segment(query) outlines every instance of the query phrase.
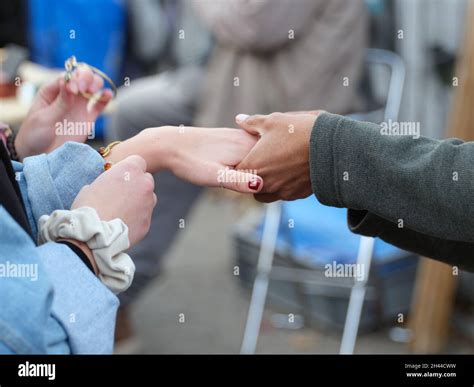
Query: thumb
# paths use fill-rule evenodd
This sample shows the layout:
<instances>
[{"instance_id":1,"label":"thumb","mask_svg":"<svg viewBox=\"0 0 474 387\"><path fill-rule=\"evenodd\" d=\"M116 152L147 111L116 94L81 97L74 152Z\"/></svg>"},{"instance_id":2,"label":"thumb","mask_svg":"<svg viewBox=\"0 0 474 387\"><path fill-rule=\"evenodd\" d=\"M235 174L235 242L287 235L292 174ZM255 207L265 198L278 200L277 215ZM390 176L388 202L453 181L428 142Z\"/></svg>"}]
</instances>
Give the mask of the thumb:
<instances>
[{"instance_id":1,"label":"thumb","mask_svg":"<svg viewBox=\"0 0 474 387\"><path fill-rule=\"evenodd\" d=\"M112 90L108 89L104 89L103 91L98 93L98 99L94 101L90 99L87 105L87 111L95 116L99 116L106 107L108 103L112 100L113 96Z\"/></svg>"},{"instance_id":2,"label":"thumb","mask_svg":"<svg viewBox=\"0 0 474 387\"><path fill-rule=\"evenodd\" d=\"M250 116L246 114L238 114L235 118L236 123L243 129L247 131L249 134L262 136L263 132L263 124L266 116L262 115L254 115Z\"/></svg>"},{"instance_id":3,"label":"thumb","mask_svg":"<svg viewBox=\"0 0 474 387\"><path fill-rule=\"evenodd\" d=\"M60 111L65 111L69 110L72 106L77 93L75 93L71 90L72 80L68 83L63 78L58 81L58 91L55 98L54 103L56 109Z\"/></svg>"},{"instance_id":4,"label":"thumb","mask_svg":"<svg viewBox=\"0 0 474 387\"><path fill-rule=\"evenodd\" d=\"M58 95L60 91L61 85L61 78L57 78L54 80L49 82L40 88L39 92L39 96L41 100L45 102L49 105L50 104L55 100Z\"/></svg>"},{"instance_id":5,"label":"thumb","mask_svg":"<svg viewBox=\"0 0 474 387\"><path fill-rule=\"evenodd\" d=\"M218 181L219 185L225 188L236 192L243 193L251 193L255 194L261 191L263 187L263 180L260 176L247 172L231 169L226 168L223 173L218 176Z\"/></svg>"}]
</instances>

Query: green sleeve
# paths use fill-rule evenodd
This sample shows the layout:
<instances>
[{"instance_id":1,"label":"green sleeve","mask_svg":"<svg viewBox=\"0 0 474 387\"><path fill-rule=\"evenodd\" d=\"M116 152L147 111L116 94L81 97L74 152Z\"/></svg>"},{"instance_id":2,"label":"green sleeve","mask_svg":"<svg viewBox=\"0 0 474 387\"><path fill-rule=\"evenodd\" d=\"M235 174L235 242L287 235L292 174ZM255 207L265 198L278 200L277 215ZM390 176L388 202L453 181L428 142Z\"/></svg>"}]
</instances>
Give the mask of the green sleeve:
<instances>
[{"instance_id":1,"label":"green sleeve","mask_svg":"<svg viewBox=\"0 0 474 387\"><path fill-rule=\"evenodd\" d=\"M455 264L462 260L464 266L473 260L474 224L474 143L464 142L458 139L434 140L423 137L386 135L379 125L352 120L341 116L325 113L317 118L311 135L310 166L313 191L322 204L349 208L349 225L354 232L376 235L400 247ZM360 220L350 224L354 216Z\"/></svg>"}]
</instances>

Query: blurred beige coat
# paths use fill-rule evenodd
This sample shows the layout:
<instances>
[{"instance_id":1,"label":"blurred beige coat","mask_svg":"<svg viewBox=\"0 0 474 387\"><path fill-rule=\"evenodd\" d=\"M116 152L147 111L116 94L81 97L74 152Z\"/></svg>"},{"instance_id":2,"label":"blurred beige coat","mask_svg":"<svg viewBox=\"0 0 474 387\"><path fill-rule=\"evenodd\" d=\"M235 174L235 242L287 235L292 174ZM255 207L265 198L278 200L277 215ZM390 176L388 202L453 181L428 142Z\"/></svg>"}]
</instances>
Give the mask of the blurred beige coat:
<instances>
[{"instance_id":1,"label":"blurred beige coat","mask_svg":"<svg viewBox=\"0 0 474 387\"><path fill-rule=\"evenodd\" d=\"M325 109L335 113L347 113L358 109L357 89L362 70L366 38L367 20L363 0L193 0L197 13L212 32L217 42L211 57L202 95L199 101L196 124L204 126L235 126L234 116L239 113L267 113L278 111Z\"/></svg>"}]
</instances>

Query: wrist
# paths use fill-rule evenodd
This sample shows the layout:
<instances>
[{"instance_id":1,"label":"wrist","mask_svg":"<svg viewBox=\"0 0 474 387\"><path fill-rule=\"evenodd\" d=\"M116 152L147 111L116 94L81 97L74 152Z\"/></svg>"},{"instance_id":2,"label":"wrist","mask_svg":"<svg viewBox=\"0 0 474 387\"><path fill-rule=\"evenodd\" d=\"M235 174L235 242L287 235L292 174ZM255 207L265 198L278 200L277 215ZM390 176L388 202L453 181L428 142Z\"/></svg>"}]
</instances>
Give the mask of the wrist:
<instances>
[{"instance_id":1,"label":"wrist","mask_svg":"<svg viewBox=\"0 0 474 387\"><path fill-rule=\"evenodd\" d=\"M72 244L80 249L88 259L90 262L94 271L95 275L99 275L99 270L91 249L88 246L85 242L80 241L72 239L59 239L56 241L61 242L67 242L71 244Z\"/></svg>"},{"instance_id":2,"label":"wrist","mask_svg":"<svg viewBox=\"0 0 474 387\"><path fill-rule=\"evenodd\" d=\"M155 173L163 170L172 169L176 155L177 128L171 127L160 127L158 128L148 128L143 130L135 136L114 146L110 153L103 159L109 163L114 164L132 155L138 155L144 158L147 164L147 171L151 173Z\"/></svg>"},{"instance_id":3,"label":"wrist","mask_svg":"<svg viewBox=\"0 0 474 387\"><path fill-rule=\"evenodd\" d=\"M140 137L140 141L143 145L141 146L143 150L143 156L147 163L148 167L148 172L154 173L164 170L168 170L173 171L179 156L180 144L179 127L165 126L164 127L148 128L143 130L137 137Z\"/></svg>"}]
</instances>

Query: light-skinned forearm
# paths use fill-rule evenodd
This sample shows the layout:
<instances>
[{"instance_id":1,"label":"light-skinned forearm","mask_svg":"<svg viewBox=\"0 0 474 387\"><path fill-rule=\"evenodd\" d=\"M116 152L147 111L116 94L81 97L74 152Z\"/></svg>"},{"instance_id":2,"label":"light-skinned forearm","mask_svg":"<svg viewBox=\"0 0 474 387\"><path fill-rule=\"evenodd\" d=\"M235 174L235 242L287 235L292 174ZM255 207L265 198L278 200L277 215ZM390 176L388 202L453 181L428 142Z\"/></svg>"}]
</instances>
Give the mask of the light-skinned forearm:
<instances>
[{"instance_id":1,"label":"light-skinned forearm","mask_svg":"<svg viewBox=\"0 0 474 387\"><path fill-rule=\"evenodd\" d=\"M145 129L135 136L113 147L109 155L105 158L107 162L114 164L132 155L138 155L144 158L147 164L147 171L151 173L156 173L168 169L172 169L172 166L177 156L177 149L178 132L179 128L175 127L162 127L157 130L156 128L150 129Z\"/></svg>"}]
</instances>

